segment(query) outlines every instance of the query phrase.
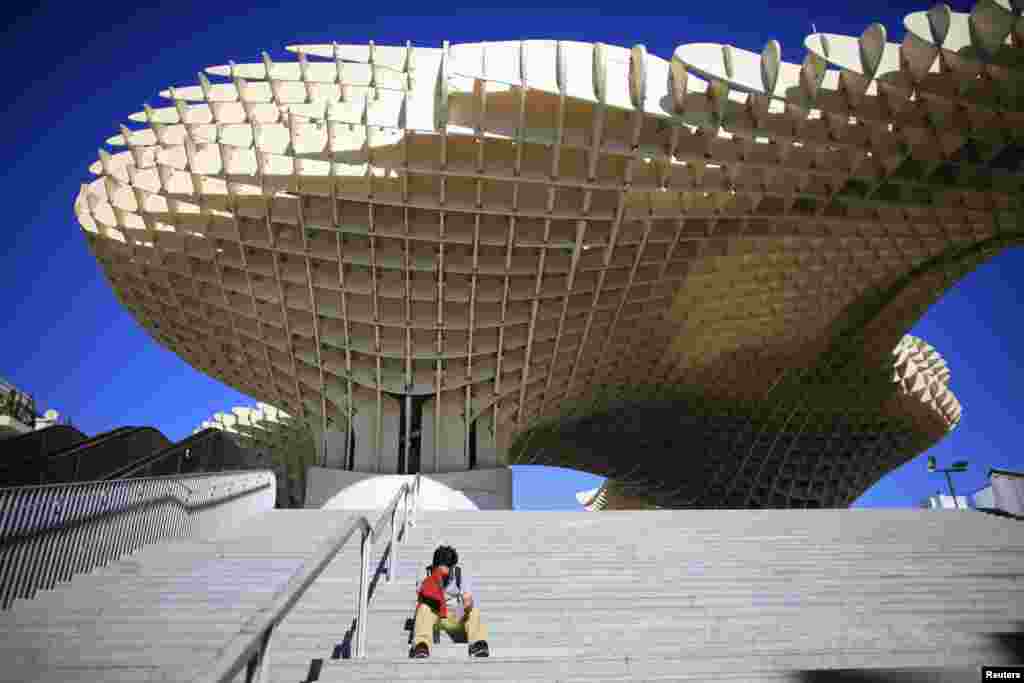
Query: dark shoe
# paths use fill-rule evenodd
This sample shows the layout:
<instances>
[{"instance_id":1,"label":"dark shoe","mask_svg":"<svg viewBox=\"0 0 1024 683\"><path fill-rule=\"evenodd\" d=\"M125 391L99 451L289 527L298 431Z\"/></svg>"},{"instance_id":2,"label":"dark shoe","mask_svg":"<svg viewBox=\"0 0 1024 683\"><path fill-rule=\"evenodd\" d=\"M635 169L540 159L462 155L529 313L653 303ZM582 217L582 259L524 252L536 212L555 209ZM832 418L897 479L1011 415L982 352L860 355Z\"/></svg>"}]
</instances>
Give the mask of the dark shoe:
<instances>
[{"instance_id":1,"label":"dark shoe","mask_svg":"<svg viewBox=\"0 0 1024 683\"><path fill-rule=\"evenodd\" d=\"M470 657L489 657L489 650L487 642L484 640L480 640L471 644L468 649Z\"/></svg>"},{"instance_id":2,"label":"dark shoe","mask_svg":"<svg viewBox=\"0 0 1024 683\"><path fill-rule=\"evenodd\" d=\"M410 651L409 658L429 658L429 647L424 643L420 642L415 645Z\"/></svg>"}]
</instances>

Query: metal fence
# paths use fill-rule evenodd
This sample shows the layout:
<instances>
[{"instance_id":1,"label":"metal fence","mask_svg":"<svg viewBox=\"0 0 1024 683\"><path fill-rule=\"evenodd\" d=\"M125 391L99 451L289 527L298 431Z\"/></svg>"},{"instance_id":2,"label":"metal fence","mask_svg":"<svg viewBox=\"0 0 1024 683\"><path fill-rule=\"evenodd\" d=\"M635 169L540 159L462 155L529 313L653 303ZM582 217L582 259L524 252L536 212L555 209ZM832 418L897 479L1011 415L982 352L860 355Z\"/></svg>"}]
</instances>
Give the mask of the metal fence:
<instances>
[{"instance_id":1,"label":"metal fence","mask_svg":"<svg viewBox=\"0 0 1024 683\"><path fill-rule=\"evenodd\" d=\"M269 470L48 485L0 489L0 609L8 609L15 599L30 599L37 591L50 589L76 575L106 564L149 543L172 538L182 538L213 531L221 524L273 505L277 478Z\"/></svg>"}]
</instances>

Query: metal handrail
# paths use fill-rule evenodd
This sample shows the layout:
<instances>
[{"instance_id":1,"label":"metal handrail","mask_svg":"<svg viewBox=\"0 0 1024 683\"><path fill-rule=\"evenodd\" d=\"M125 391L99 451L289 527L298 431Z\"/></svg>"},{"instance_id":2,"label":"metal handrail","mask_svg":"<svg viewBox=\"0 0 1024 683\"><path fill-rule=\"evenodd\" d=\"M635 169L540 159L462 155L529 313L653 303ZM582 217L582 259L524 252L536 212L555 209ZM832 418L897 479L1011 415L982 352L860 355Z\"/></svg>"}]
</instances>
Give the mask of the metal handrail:
<instances>
[{"instance_id":1,"label":"metal handrail","mask_svg":"<svg viewBox=\"0 0 1024 683\"><path fill-rule=\"evenodd\" d=\"M222 432L214 429L208 429L193 434L179 442L170 445L150 455L128 464L105 476L106 479L132 478L142 471L175 454L182 455L177 451L188 450L204 440Z\"/></svg>"},{"instance_id":2,"label":"metal handrail","mask_svg":"<svg viewBox=\"0 0 1024 683\"><path fill-rule=\"evenodd\" d=\"M151 427L123 426L88 438L84 440L70 445L58 451L46 455L47 458L66 458L80 454L79 452L123 436L131 432L138 430L146 429L158 431Z\"/></svg>"},{"instance_id":3,"label":"metal handrail","mask_svg":"<svg viewBox=\"0 0 1024 683\"><path fill-rule=\"evenodd\" d=\"M357 618L354 638L354 657L366 657L368 597L370 578L370 554L374 543L383 531L384 524L390 519L390 546L386 578L390 582L396 557L396 521L399 502L404 503L402 541L407 538L406 527L414 527L420 500L421 475L417 474L413 483L403 483L374 526L365 515L361 515L323 544L316 554L294 573L285 588L269 607L262 610L247 622L227 646L213 666L192 674L188 680L206 683L230 683L242 669L246 667L246 683L270 680L270 650L271 640L275 629L358 529L361 533L361 554L359 591L357 595Z\"/></svg>"}]
</instances>

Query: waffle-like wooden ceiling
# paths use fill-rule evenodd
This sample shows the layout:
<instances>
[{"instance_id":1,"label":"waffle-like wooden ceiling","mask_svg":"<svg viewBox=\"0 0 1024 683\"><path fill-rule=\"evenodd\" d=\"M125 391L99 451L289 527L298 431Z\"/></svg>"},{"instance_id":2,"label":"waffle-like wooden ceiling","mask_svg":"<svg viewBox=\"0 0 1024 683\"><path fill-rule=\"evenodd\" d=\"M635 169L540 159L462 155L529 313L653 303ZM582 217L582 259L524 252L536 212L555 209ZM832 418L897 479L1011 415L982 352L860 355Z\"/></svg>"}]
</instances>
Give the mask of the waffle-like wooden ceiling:
<instances>
[{"instance_id":1,"label":"waffle-like wooden ceiling","mask_svg":"<svg viewBox=\"0 0 1024 683\"><path fill-rule=\"evenodd\" d=\"M193 85L164 91L174 106L140 111L109 143L125 150L101 155L74 206L90 245L118 296L150 333L196 368L311 423L349 420L351 407L390 394L430 395L462 405L472 417L492 410L501 446L543 419L589 411L598 387L693 386L748 400L765 394L788 368L808 365L858 305L949 256L1020 229L1024 25L1017 9L984 0L968 15L938 7L908 16L902 44L887 43L884 27L872 24L860 38L812 34L804 64L786 64L774 40L759 54L720 44L681 45L670 62L635 48L573 42L533 41L416 47L305 45L289 47L298 59L212 67ZM889 353L928 304L963 272L943 268L944 279L916 281L898 291L906 301L868 320L866 344ZM960 410L945 403L944 430L956 423Z\"/></svg>"}]
</instances>

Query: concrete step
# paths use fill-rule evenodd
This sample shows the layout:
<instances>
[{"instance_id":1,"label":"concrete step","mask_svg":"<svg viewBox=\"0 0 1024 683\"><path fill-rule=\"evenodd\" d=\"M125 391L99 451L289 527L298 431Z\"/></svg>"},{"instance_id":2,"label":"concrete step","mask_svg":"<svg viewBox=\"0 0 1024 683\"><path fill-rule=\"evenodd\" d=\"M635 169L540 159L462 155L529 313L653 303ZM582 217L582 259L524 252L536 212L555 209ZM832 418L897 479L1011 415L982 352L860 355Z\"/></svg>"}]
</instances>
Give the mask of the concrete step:
<instances>
[{"instance_id":1,"label":"concrete step","mask_svg":"<svg viewBox=\"0 0 1024 683\"><path fill-rule=\"evenodd\" d=\"M775 614L798 613L804 610L852 615L863 612L879 613L903 609L925 614L954 614L958 612L979 610L990 611L996 608L1009 614L1020 614L1024 596L1019 591L1010 593L1001 591L977 592L961 595L938 602L925 594L898 599L880 594L875 596L804 594L768 595L748 592L742 595L720 596L703 594L681 595L624 595L611 592L584 596L562 596L539 599L526 595L517 600L506 593L490 594L486 591L480 591L479 607L487 614L520 613L543 615L588 612L596 614L613 613L627 608L648 613L697 614L707 617L720 613L739 616L748 611L754 614ZM415 608L415 595L411 591L396 597L374 595L371 601L375 611L390 611L398 613ZM319 592L308 597L310 606L330 604L331 596Z\"/></svg>"},{"instance_id":2,"label":"concrete step","mask_svg":"<svg viewBox=\"0 0 1024 683\"><path fill-rule=\"evenodd\" d=\"M800 543L812 540L829 540L841 547L852 547L868 543L886 547L897 547L907 532L901 529L891 533L882 533L876 530L861 533L854 529L830 529L811 523L805 528L784 533L763 534L751 529L727 529L701 530L688 527L684 518L676 523L676 530L685 532L674 537L674 545L707 545L724 548L768 543L792 550ZM544 545L548 541L567 546L572 539L566 536L585 538L596 537L608 534L619 535L631 531L633 535L624 537L631 544L643 541L646 534L664 535L665 529L651 528L638 530L635 525L604 524L584 527L560 524L554 519L528 524L514 522L501 529L502 533L497 540L502 547L522 542ZM1013 536L1004 530L986 525L961 527L942 525L930 528L918 527L921 539L933 547L955 549L971 545L962 534L983 530L992 534L977 543L982 548L999 548L1002 541L1008 541ZM425 521L416 528L424 531L413 535L419 539L433 539L448 534L461 535L494 529L494 522L465 525L436 520ZM436 525L437 529L427 529L427 525Z\"/></svg>"},{"instance_id":3,"label":"concrete step","mask_svg":"<svg viewBox=\"0 0 1024 683\"><path fill-rule=\"evenodd\" d=\"M78 647L84 644L138 644L139 624L128 625L113 623L87 626L71 625L59 630L42 628L21 630L15 633L9 633L0 647L0 651L30 646L42 639L55 639L61 647ZM168 622L164 624L147 623L145 633L152 643L173 644L177 646L208 648L211 642L219 642L232 637L240 630L240 623L209 624Z\"/></svg>"},{"instance_id":4,"label":"concrete step","mask_svg":"<svg viewBox=\"0 0 1024 683\"><path fill-rule=\"evenodd\" d=\"M704 593L710 590L725 593L749 591L754 587L759 591L795 592L813 588L825 591L841 589L851 592L883 593L897 587L914 592L925 592L947 586L965 590L977 585L983 590L1024 590L1024 573L995 572L989 573L947 574L937 571L927 576L908 574L900 576L850 577L816 574L795 573L789 576L776 576L761 574L722 577L721 581L716 581L716 572L712 569L699 576L657 575L655 568L646 573L608 574L580 569L564 576L548 569L541 573L530 573L525 567L519 577L493 573L475 563L468 563L463 567L464 585L471 584L480 595L486 589L496 592L515 591L530 595L590 591L612 591L625 587L641 592L656 592L671 591L683 593L698 591ZM393 580L399 580L413 590L424 577L423 573L404 572L399 568Z\"/></svg>"},{"instance_id":5,"label":"concrete step","mask_svg":"<svg viewBox=\"0 0 1024 683\"><path fill-rule=\"evenodd\" d=\"M904 555L911 556L904 542L887 545L868 540L854 544L833 545L832 539L812 536L785 545L773 540L746 539L743 543L719 544L665 539L662 548L667 556L694 554L698 553L710 558L741 559L754 548L769 549L787 559L823 557L850 558L867 547L871 547L878 552L879 557ZM509 541L509 536L502 531L504 542L495 545L494 552L500 555L511 553L523 555L530 554L543 555L564 554L568 557L599 559L610 553L629 553L638 555L638 559L657 559L662 556L653 553L654 547L616 541L616 545L604 547L599 551L586 552L586 547L594 543L615 539L614 533L610 530L600 535L574 534L574 539L539 539L531 537ZM940 557L951 560L966 559L980 554L1020 554L1020 546L1007 548L964 546L937 545L922 550L922 556ZM450 531L436 537L418 537L412 547L432 550L435 545L461 539L469 539L485 531L469 531L459 533Z\"/></svg>"},{"instance_id":6,"label":"concrete step","mask_svg":"<svg viewBox=\"0 0 1024 683\"><path fill-rule=\"evenodd\" d=\"M519 535L504 529L482 529L461 530L448 529L436 534L414 532L410 539L411 546L430 548L448 538L471 538L480 534L493 535L493 544L497 553L514 552L522 553L526 548L541 553L559 551L570 555L591 556L624 549L636 552L653 549L644 539L640 538L628 541L617 540L616 545L603 548L589 546L590 542L617 538L615 529L603 529L599 532L585 533L567 529L562 537L540 537L525 530ZM895 539L889 543L870 538L855 542L848 539L836 539L830 536L807 535L784 540L753 537L718 542L710 538L700 538L688 535L675 536L663 532L659 541L667 553L703 551L712 557L733 552L745 552L754 547L769 547L778 552L795 557L825 554L847 554L871 545L881 553L907 553L906 539ZM976 552L991 553L1020 552L1019 542L1000 546L996 542L987 540L976 545L960 539L933 540L926 537L919 540L924 544L920 549L927 554L957 556ZM981 533L989 530L964 530L964 533ZM587 545L577 544L578 539L586 541Z\"/></svg>"},{"instance_id":7,"label":"concrete step","mask_svg":"<svg viewBox=\"0 0 1024 683\"><path fill-rule=\"evenodd\" d=\"M99 681L106 683L147 683L160 680L162 676L161 668L155 664L147 666L126 666L114 664L76 667L70 666L62 668L38 666L32 668L32 675L30 680L34 683L95 683ZM0 682L21 683L27 679L18 677L17 670L8 674L0 670Z\"/></svg>"},{"instance_id":8,"label":"concrete step","mask_svg":"<svg viewBox=\"0 0 1024 683\"><path fill-rule=\"evenodd\" d=\"M618 534L628 530L634 531L631 539L641 540L644 535L661 532L668 528L684 529L686 538L700 542L713 542L720 538L734 544L772 540L784 543L789 540L816 538L830 538L845 544L868 541L872 543L896 543L910 527L924 540L943 545L964 543L963 538L956 540L964 531L982 529L990 532L987 538L978 540L981 546L995 547L1012 535L1013 521L970 512L958 518L933 511L911 512L900 510L872 511L864 516L862 511L849 510L829 511L846 515L832 517L817 510L774 511L771 516L758 520L751 516L755 511L714 511L710 521L700 522L700 511L680 510L640 513L645 516L645 527L639 530L629 511L618 521L607 512L600 513L600 520L588 519L583 515L574 520L564 513L516 511L516 518L505 524L503 530L511 540L525 536L557 540L561 531L571 530L574 536L586 536L609 531ZM436 526L438 530L426 529L427 533L444 532L457 533L465 529L494 527L502 512L478 511L474 520L458 519L458 513L426 513L418 521L419 527ZM787 513L796 513L793 523L785 523L782 517ZM862 515L861 523L853 515Z\"/></svg>"},{"instance_id":9,"label":"concrete step","mask_svg":"<svg viewBox=\"0 0 1024 683\"><path fill-rule=\"evenodd\" d=\"M198 585L214 588L226 588L235 587L242 583L249 585L275 585L285 582L299 569L273 570L254 567L249 570L234 568L229 571L189 572L178 575L152 576L127 576L123 578L87 576L79 578L67 585L55 589L56 592L120 590L127 591L142 589L171 590L178 588L190 588L194 591Z\"/></svg>"},{"instance_id":10,"label":"concrete step","mask_svg":"<svg viewBox=\"0 0 1024 683\"><path fill-rule=\"evenodd\" d=\"M36 605L62 606L87 604L98 604L106 601L121 602L149 596L184 597L191 595L197 597L215 597L228 595L261 594L271 595L284 586L286 582L282 576L275 584L257 580L243 583L226 581L218 584L207 585L185 582L164 583L156 582L150 586L140 584L123 586L119 591L118 585L82 586L81 590L69 586L55 589Z\"/></svg>"},{"instance_id":11,"label":"concrete step","mask_svg":"<svg viewBox=\"0 0 1024 683\"><path fill-rule=\"evenodd\" d=\"M546 660L528 657L502 657L495 646L495 657L483 659L410 660L406 658L383 660L325 660L318 680L326 683L341 681L444 681L455 683L484 681L577 682L679 680L797 681L796 671L820 668L869 668L876 661L877 651L849 652L842 656L826 653L801 652L783 653L770 657L742 657L734 653L716 658L695 658L682 656L632 657L572 657ZM900 655L898 666L936 669L935 657L926 652L908 652ZM970 669L969 663L962 661L960 673Z\"/></svg>"},{"instance_id":12,"label":"concrete step","mask_svg":"<svg viewBox=\"0 0 1024 683\"><path fill-rule=\"evenodd\" d=\"M832 633L818 633L803 627L789 628L781 627L773 633L769 627L720 633L717 626L704 629L647 629L643 623L626 624L623 631L613 631L611 627L624 625L614 623L604 630L581 631L570 628L552 631L505 630L488 624L488 642L508 647L527 648L558 648L580 654L632 654L642 650L647 654L661 654L686 651L690 656L701 657L715 651L757 653L799 648L813 650L840 650L853 647L884 649L930 648L935 651L968 646L977 649L990 648L993 644L990 633L957 632L946 628L879 629L868 626L838 630ZM278 657L290 660L330 656L338 644L345 641L347 630L341 625L333 627L324 623L319 632L303 634L294 631L276 634L274 642ZM391 625L386 627L371 620L367 653L371 657L401 656L409 649L408 634ZM467 644L452 642L447 635L441 635L442 643L464 652Z\"/></svg>"},{"instance_id":13,"label":"concrete step","mask_svg":"<svg viewBox=\"0 0 1024 683\"><path fill-rule=\"evenodd\" d=\"M257 557L197 557L187 562L179 561L174 564L159 564L154 560L151 565L131 562L120 562L90 573L74 577L72 581L105 579L111 581L122 581L131 580L136 577L174 577L186 575L219 573L232 574L237 572L256 573L267 573L297 571L312 555L296 557L266 553ZM339 553L325 571L330 571L337 568L356 569L359 565L358 555Z\"/></svg>"},{"instance_id":14,"label":"concrete step","mask_svg":"<svg viewBox=\"0 0 1024 683\"><path fill-rule=\"evenodd\" d=\"M1024 552L1010 559L989 558L983 554L972 557L969 561L955 562L941 556L899 557L877 557L859 561L855 557L845 558L823 556L812 561L793 561L783 557L763 561L739 560L735 561L701 560L705 555L696 552L685 556L660 558L650 561L642 561L626 553L608 553L600 561L578 558L531 554L524 551L504 555L492 553L483 558L467 552L470 542L449 539L445 542L460 548L460 566L489 570L490 574L501 576L510 575L513 566L527 572L556 573L561 569L619 574L625 571L643 573L667 571L672 574L705 572L711 568L729 574L774 576L784 572L791 574L828 575L845 578L866 578L872 574L914 574L919 576L940 571L951 575L981 573L1018 572L1024 558ZM418 550L399 547L401 561L414 561L420 572L428 565L434 548ZM860 551L860 558L872 551L869 547ZM824 570L823 565L828 565L831 571Z\"/></svg>"},{"instance_id":15,"label":"concrete step","mask_svg":"<svg viewBox=\"0 0 1024 683\"><path fill-rule=\"evenodd\" d=\"M17 644L8 651L0 643L0 658L6 663L0 670L0 681L35 681L38 669L54 668L94 669L91 681L105 681L103 668L122 667L180 667L182 662L211 661L217 656L218 648L202 643L160 643L140 642L138 637L122 641L108 642L89 640L72 640L61 637L39 638L31 644Z\"/></svg>"},{"instance_id":16,"label":"concrete step","mask_svg":"<svg viewBox=\"0 0 1024 683\"><path fill-rule=\"evenodd\" d=\"M473 577L485 574L495 580L507 580L565 576L564 571L583 573L613 580L619 576L629 581L638 578L662 581L691 579L698 582L703 576L721 576L723 580L760 578L771 579L780 578L820 577L824 579L858 581L897 579L927 580L939 576L974 578L1013 577L1020 579L1022 564L1013 562L983 563L983 557L970 564L944 565L940 558L920 558L910 562L895 560L884 562L870 562L846 566L839 562L833 564L825 558L814 564L789 563L782 559L772 564L748 563L744 566L699 562L696 555L670 564L636 562L623 556L617 564L580 561L560 561L556 558L538 558L529 563L510 554L498 562L495 558L483 559L464 550L465 557L460 553L460 564L464 575ZM422 579L431 554L415 553L399 546L397 568L403 574ZM379 562L383 550L371 555Z\"/></svg>"},{"instance_id":17,"label":"concrete step","mask_svg":"<svg viewBox=\"0 0 1024 683\"><path fill-rule=\"evenodd\" d=\"M111 612L99 609L62 612L58 614L40 611L35 613L19 614L17 619L0 624L0 633L15 633L35 629L59 630L64 627L80 624L87 624L91 626L104 624L114 628L120 627L136 629L136 633L153 625L176 623L194 625L215 624L242 624L250 615L250 611L242 609L232 609L212 611L205 607L187 609L183 607L168 613L156 614L149 608L139 608L133 611L124 608Z\"/></svg>"},{"instance_id":18,"label":"concrete step","mask_svg":"<svg viewBox=\"0 0 1024 683\"><path fill-rule=\"evenodd\" d=\"M994 607L1006 608L1009 613L1018 613L1024 605L1024 595L1021 591L973 590L939 602L926 593L910 594L898 599L883 593L871 595L840 592L766 593L748 590L742 593L719 595L703 593L678 594L668 591L662 595L654 593L624 595L615 591L596 591L591 594L564 594L548 596L535 596L525 592L519 600L505 592L492 592L485 588L477 591L479 608L489 613L510 611L543 614L578 612L581 608L595 613L625 609L656 610L683 613L698 613L708 616L724 610L731 614L750 609L758 613L806 610L826 610L851 614L866 610L881 612L900 607L928 613L954 613L958 611L990 609ZM379 596L375 593L371 601L375 610L412 610L415 606L415 593L411 590L394 597ZM319 591L309 595L310 603L330 599L330 595Z\"/></svg>"},{"instance_id":19,"label":"concrete step","mask_svg":"<svg viewBox=\"0 0 1024 683\"><path fill-rule=\"evenodd\" d=\"M964 603L951 605L929 603L905 606L896 602L880 606L846 606L838 604L794 603L789 604L761 605L748 603L718 608L667 604L652 600L648 605L632 600L622 600L620 606L602 604L599 608L581 601L565 601L558 605L534 605L504 601L489 607L485 605L480 608L481 613L491 624L528 617L532 620L548 621L553 620L585 623L592 620L620 619L623 612L640 613L648 621L666 619L683 624L693 621L764 619L780 620L803 619L813 616L843 618L845 623L857 623L862 620L899 619L912 612L920 620L948 621L961 619L966 615L983 615L987 618L998 616L1011 620L1021 618L1020 609L1002 600L993 599L990 603L978 605ZM410 617L416 605L410 600L400 604L372 602L372 613L391 619L399 619L407 613ZM323 603L322 612L328 612L336 607L336 603ZM316 611L315 604L309 608Z\"/></svg>"}]
</instances>

